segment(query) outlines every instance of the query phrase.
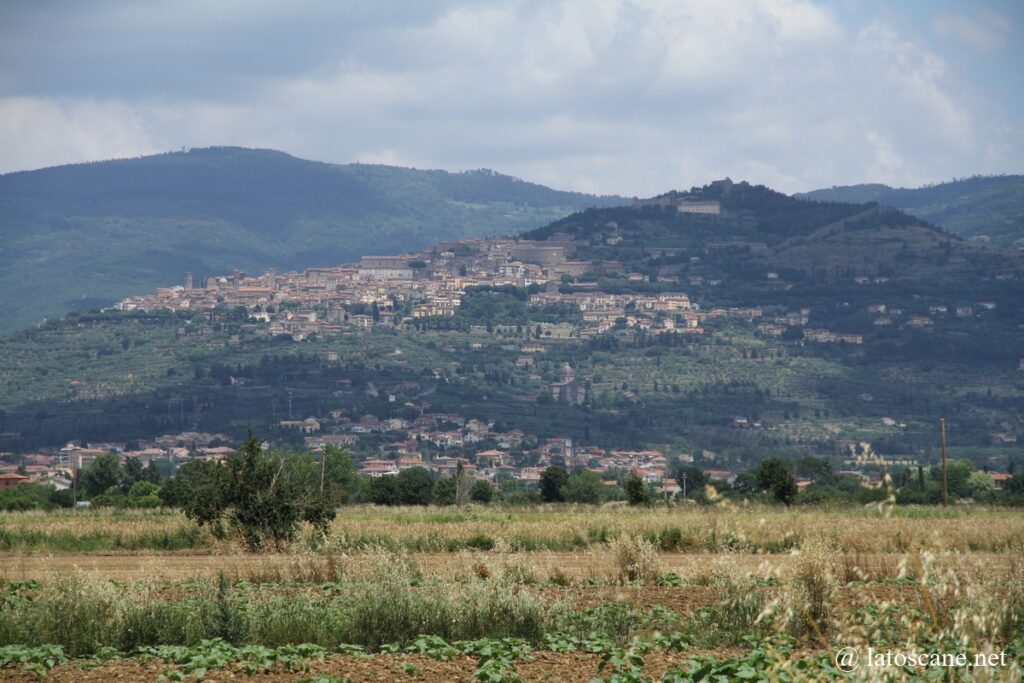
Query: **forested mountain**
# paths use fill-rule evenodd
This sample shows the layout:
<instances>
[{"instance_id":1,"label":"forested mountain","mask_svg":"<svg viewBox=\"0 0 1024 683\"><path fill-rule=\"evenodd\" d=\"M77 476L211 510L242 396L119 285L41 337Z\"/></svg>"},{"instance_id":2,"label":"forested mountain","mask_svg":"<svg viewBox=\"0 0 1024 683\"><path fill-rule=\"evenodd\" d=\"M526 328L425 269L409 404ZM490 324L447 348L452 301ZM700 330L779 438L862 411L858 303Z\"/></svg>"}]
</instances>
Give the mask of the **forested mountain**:
<instances>
[{"instance_id":1,"label":"forested mountain","mask_svg":"<svg viewBox=\"0 0 1024 683\"><path fill-rule=\"evenodd\" d=\"M1024 246L1024 175L980 176L918 188L894 188L881 184L867 184L820 189L795 196L816 201L875 202L903 210L965 237L987 236L991 243L1003 246Z\"/></svg>"},{"instance_id":2,"label":"forested mountain","mask_svg":"<svg viewBox=\"0 0 1024 683\"><path fill-rule=\"evenodd\" d=\"M514 233L541 225L584 207L620 204L626 200L558 191L486 170L452 173L360 164L338 165L302 160L277 151L219 147L130 159L58 167L0 175L0 333L71 311L106 304L127 295L178 282L188 270L199 276L239 269L256 273L268 267L301 268L352 261L367 253L398 253L439 241L478 235Z\"/></svg>"},{"instance_id":3,"label":"forested mountain","mask_svg":"<svg viewBox=\"0 0 1024 683\"><path fill-rule=\"evenodd\" d=\"M725 181L620 207L589 209L525 234L532 239L547 239L563 233L582 243L576 257L598 261L617 262L651 277L682 274L722 280L727 291L749 283L751 297L764 298L770 272L789 282L841 283L862 275L919 283L928 278L930 288L967 279L990 279L1003 270L1013 271L1022 264L1021 254L969 241L904 212L880 205L830 201L806 201L781 194L765 187ZM703 202L715 206L717 213L690 212L686 207Z\"/></svg>"}]
</instances>

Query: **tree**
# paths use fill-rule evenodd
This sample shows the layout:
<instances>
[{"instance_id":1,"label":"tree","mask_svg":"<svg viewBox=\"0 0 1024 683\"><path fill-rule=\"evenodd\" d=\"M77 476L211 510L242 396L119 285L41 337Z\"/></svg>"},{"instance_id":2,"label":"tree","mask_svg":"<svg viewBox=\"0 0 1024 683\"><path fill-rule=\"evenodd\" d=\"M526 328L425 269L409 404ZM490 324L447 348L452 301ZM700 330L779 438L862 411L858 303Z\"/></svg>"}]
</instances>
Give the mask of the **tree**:
<instances>
[{"instance_id":1,"label":"tree","mask_svg":"<svg viewBox=\"0 0 1024 683\"><path fill-rule=\"evenodd\" d=\"M161 504L161 500L159 496L160 486L151 482L142 480L134 482L128 492L127 497L127 504L132 507L147 508L157 507Z\"/></svg>"},{"instance_id":2,"label":"tree","mask_svg":"<svg viewBox=\"0 0 1024 683\"><path fill-rule=\"evenodd\" d=\"M964 498L972 496L968 484L968 480L973 470L973 465L970 460L964 459L960 459L949 462L947 466L947 476L949 493L957 497ZM942 478L942 467L934 467L929 471L935 481L941 484Z\"/></svg>"},{"instance_id":3,"label":"tree","mask_svg":"<svg viewBox=\"0 0 1024 683\"><path fill-rule=\"evenodd\" d=\"M755 472L756 479L759 487L763 490L771 492L775 498L789 507L795 500L798 490L795 479L783 461L778 458L771 458L761 462Z\"/></svg>"},{"instance_id":4,"label":"tree","mask_svg":"<svg viewBox=\"0 0 1024 683\"><path fill-rule=\"evenodd\" d=\"M796 474L809 479L816 480L832 474L832 468L830 463L824 459L808 455L797 460L794 465Z\"/></svg>"},{"instance_id":5,"label":"tree","mask_svg":"<svg viewBox=\"0 0 1024 683\"><path fill-rule=\"evenodd\" d=\"M731 485L731 490L737 493L746 494L752 494L760 491L760 487L758 483L758 479L755 471L745 471L737 474L736 478Z\"/></svg>"},{"instance_id":6,"label":"tree","mask_svg":"<svg viewBox=\"0 0 1024 683\"><path fill-rule=\"evenodd\" d=\"M396 477L399 502L405 505L428 505L431 499L434 483L428 471L420 466L401 471Z\"/></svg>"},{"instance_id":7,"label":"tree","mask_svg":"<svg viewBox=\"0 0 1024 683\"><path fill-rule=\"evenodd\" d=\"M150 460L149 462L143 470L141 474L141 480L152 483L159 484L163 478L160 469L156 464L154 460Z\"/></svg>"},{"instance_id":8,"label":"tree","mask_svg":"<svg viewBox=\"0 0 1024 683\"><path fill-rule=\"evenodd\" d=\"M126 457L124 465L124 475L121 487L126 494L134 483L143 479L143 467L140 460L136 457Z\"/></svg>"},{"instance_id":9,"label":"tree","mask_svg":"<svg viewBox=\"0 0 1024 683\"><path fill-rule=\"evenodd\" d=\"M473 483L473 479L469 472L464 466L462 462L458 462L455 478L456 488L456 496L455 500L456 504L460 506L464 505L468 502Z\"/></svg>"},{"instance_id":10,"label":"tree","mask_svg":"<svg viewBox=\"0 0 1024 683\"><path fill-rule=\"evenodd\" d=\"M985 472L978 471L970 474L966 482L966 488L968 493L971 498L977 501L982 501L987 499L993 495L995 489L993 480L989 474Z\"/></svg>"},{"instance_id":11,"label":"tree","mask_svg":"<svg viewBox=\"0 0 1024 683\"><path fill-rule=\"evenodd\" d=\"M1004 486L1007 493L1014 494L1024 494L1024 470L1015 474L1008 480L1006 482Z\"/></svg>"},{"instance_id":12,"label":"tree","mask_svg":"<svg viewBox=\"0 0 1024 683\"><path fill-rule=\"evenodd\" d=\"M386 505L390 506L399 504L400 498L397 477L393 476L370 477L367 487L367 499L372 503L378 505Z\"/></svg>"},{"instance_id":13,"label":"tree","mask_svg":"<svg viewBox=\"0 0 1024 683\"><path fill-rule=\"evenodd\" d=\"M95 460L81 471L79 482L82 491L89 499L106 492L110 488L120 486L124 478L124 470L121 465L119 456L115 453L109 452L97 456Z\"/></svg>"},{"instance_id":14,"label":"tree","mask_svg":"<svg viewBox=\"0 0 1024 683\"><path fill-rule=\"evenodd\" d=\"M237 531L250 551L258 551L271 542L278 550L284 544L293 540L300 521L307 521L323 535L336 512L321 492L310 485L310 457L296 458L296 467L292 470L288 456L264 452L259 442L250 434L238 452L228 456L224 466L223 489L228 507L228 517L233 529Z\"/></svg>"},{"instance_id":15,"label":"tree","mask_svg":"<svg viewBox=\"0 0 1024 683\"><path fill-rule=\"evenodd\" d=\"M639 505L647 502L647 492L643 480L632 471L627 477L624 483L624 487L627 498L630 505Z\"/></svg>"},{"instance_id":16,"label":"tree","mask_svg":"<svg viewBox=\"0 0 1024 683\"><path fill-rule=\"evenodd\" d=\"M541 475L539 486L541 499L545 502L560 502L564 501L563 488L567 481L569 475L565 468L556 466L548 466Z\"/></svg>"},{"instance_id":17,"label":"tree","mask_svg":"<svg viewBox=\"0 0 1024 683\"><path fill-rule=\"evenodd\" d=\"M563 499L568 502L590 504L598 504L602 502L605 487L598 474L590 470L581 470L570 473L562 490Z\"/></svg>"},{"instance_id":18,"label":"tree","mask_svg":"<svg viewBox=\"0 0 1024 683\"><path fill-rule=\"evenodd\" d=\"M356 469L349 455L335 445L331 444L326 446L321 456L321 473L323 481L323 490L326 497L333 505L340 505L347 501L355 487L357 476Z\"/></svg>"},{"instance_id":19,"label":"tree","mask_svg":"<svg viewBox=\"0 0 1024 683\"><path fill-rule=\"evenodd\" d=\"M434 482L432 497L433 504L447 506L456 504L456 483L454 478L445 476L440 478Z\"/></svg>"},{"instance_id":20,"label":"tree","mask_svg":"<svg viewBox=\"0 0 1024 683\"><path fill-rule=\"evenodd\" d=\"M227 502L224 491L223 470L219 463L203 460L192 460L183 464L175 475L162 486L159 495L165 505L182 509L186 516L200 526L208 526L216 537L223 538L225 534L222 517L227 507Z\"/></svg>"},{"instance_id":21,"label":"tree","mask_svg":"<svg viewBox=\"0 0 1024 683\"><path fill-rule=\"evenodd\" d=\"M477 480L472 487L470 494L470 499L475 502L480 503L487 504L491 502L493 498L494 492L493 486L489 482L481 480Z\"/></svg>"},{"instance_id":22,"label":"tree","mask_svg":"<svg viewBox=\"0 0 1024 683\"><path fill-rule=\"evenodd\" d=\"M700 490L707 482L707 478L703 471L699 468L691 465L684 465L680 464L676 469L674 473L674 478L680 487L681 491L685 491L687 497Z\"/></svg>"},{"instance_id":23,"label":"tree","mask_svg":"<svg viewBox=\"0 0 1024 683\"><path fill-rule=\"evenodd\" d=\"M71 491L57 491L53 486L26 483L0 490L0 510L9 511L18 511L39 509L48 510L58 507L71 507L73 503Z\"/></svg>"},{"instance_id":24,"label":"tree","mask_svg":"<svg viewBox=\"0 0 1024 683\"><path fill-rule=\"evenodd\" d=\"M217 537L225 537L225 516L230 529L237 533L250 551L257 551L272 543L277 549L294 538L300 522L309 522L320 534L326 534L329 523L335 517L335 508L320 489L320 467L316 466L308 453L267 453L251 433L240 449L223 463L195 460L186 463L158 491L155 484L143 480L133 484L128 495L137 494L142 504L153 504L157 496L166 504L180 507L188 517L201 526L208 525Z\"/></svg>"}]
</instances>

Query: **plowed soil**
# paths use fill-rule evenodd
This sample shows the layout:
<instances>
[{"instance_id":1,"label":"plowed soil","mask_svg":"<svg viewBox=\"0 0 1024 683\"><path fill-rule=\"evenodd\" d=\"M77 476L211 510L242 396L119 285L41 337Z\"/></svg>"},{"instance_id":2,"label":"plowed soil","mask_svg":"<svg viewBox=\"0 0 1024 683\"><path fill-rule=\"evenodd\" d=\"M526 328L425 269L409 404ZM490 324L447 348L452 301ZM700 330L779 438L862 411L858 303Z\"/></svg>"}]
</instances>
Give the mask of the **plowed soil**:
<instances>
[{"instance_id":1,"label":"plowed soil","mask_svg":"<svg viewBox=\"0 0 1024 683\"><path fill-rule=\"evenodd\" d=\"M204 681L229 681L252 680L264 683L296 681L324 674L351 679L353 683L406 681L436 683L452 681L470 681L477 666L477 660L462 655L447 661L438 661L423 655L401 654L381 654L365 658L350 656L331 656L322 661L311 660L307 672L275 672L250 676L239 666L207 672ZM516 662L517 675L527 681L570 683L587 683L599 674L600 658L596 655L581 653L557 653L536 650L528 658ZM113 681L155 681L168 666L155 660L144 663L130 659L109 661L93 668L85 668L78 662L65 663L52 670L45 680L55 683L109 683ZM657 681L666 670L676 666L684 668L686 659L697 654L713 655L721 659L742 655L739 649L722 649L715 651L672 653L653 651L644 657L645 672ZM37 683L40 679L28 672L9 668L0 670L0 679L22 683Z\"/></svg>"}]
</instances>

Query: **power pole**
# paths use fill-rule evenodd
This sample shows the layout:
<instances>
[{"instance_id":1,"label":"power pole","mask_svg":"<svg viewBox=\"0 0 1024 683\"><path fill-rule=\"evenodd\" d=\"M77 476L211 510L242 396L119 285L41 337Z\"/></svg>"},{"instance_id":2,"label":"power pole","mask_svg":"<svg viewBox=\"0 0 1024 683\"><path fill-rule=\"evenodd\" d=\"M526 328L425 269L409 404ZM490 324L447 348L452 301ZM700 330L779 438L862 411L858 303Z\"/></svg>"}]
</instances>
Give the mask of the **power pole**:
<instances>
[{"instance_id":1,"label":"power pole","mask_svg":"<svg viewBox=\"0 0 1024 683\"><path fill-rule=\"evenodd\" d=\"M687 474L685 471L682 473L683 485L683 498L686 499L687 495Z\"/></svg>"},{"instance_id":2,"label":"power pole","mask_svg":"<svg viewBox=\"0 0 1024 683\"><path fill-rule=\"evenodd\" d=\"M942 472L943 484L943 506L948 507L948 489L947 466L946 445L945 426L944 419L940 419L941 453Z\"/></svg>"},{"instance_id":3,"label":"power pole","mask_svg":"<svg viewBox=\"0 0 1024 683\"><path fill-rule=\"evenodd\" d=\"M327 452L326 447L321 453L321 462L320 485L320 490L321 496L324 491L325 471Z\"/></svg>"}]
</instances>

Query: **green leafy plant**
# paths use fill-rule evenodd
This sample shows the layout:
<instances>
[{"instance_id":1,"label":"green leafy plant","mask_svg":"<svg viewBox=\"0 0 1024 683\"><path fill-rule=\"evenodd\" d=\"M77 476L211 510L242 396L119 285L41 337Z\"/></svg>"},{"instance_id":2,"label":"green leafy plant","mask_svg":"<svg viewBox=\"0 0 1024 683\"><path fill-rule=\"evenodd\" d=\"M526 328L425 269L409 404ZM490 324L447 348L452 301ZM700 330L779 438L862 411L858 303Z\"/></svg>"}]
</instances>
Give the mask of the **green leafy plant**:
<instances>
[{"instance_id":1,"label":"green leafy plant","mask_svg":"<svg viewBox=\"0 0 1024 683\"><path fill-rule=\"evenodd\" d=\"M22 669L32 672L41 677L66 659L63 649L58 645L27 646L15 645L0 646L0 668L20 664Z\"/></svg>"}]
</instances>

